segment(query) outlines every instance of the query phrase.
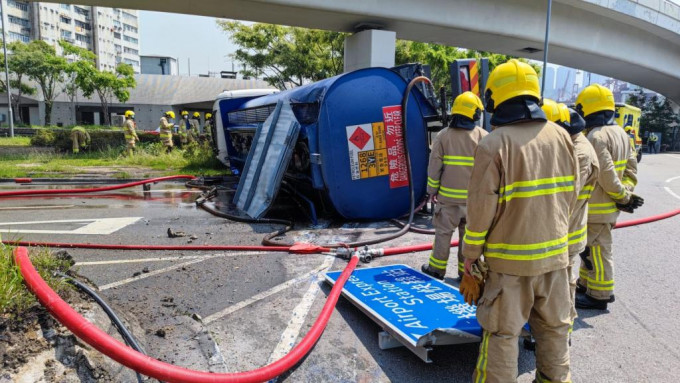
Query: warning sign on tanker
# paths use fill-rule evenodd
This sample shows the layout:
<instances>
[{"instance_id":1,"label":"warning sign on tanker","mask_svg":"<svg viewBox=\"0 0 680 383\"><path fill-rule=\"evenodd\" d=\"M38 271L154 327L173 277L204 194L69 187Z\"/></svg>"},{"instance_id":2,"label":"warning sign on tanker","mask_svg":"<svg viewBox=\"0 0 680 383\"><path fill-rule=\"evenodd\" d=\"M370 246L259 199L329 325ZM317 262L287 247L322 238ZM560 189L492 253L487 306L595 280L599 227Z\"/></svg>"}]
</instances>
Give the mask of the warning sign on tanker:
<instances>
[{"instance_id":1,"label":"warning sign on tanker","mask_svg":"<svg viewBox=\"0 0 680 383\"><path fill-rule=\"evenodd\" d=\"M401 126L402 124L402 111L400 105L383 107L383 113L386 142L390 188L396 188L408 186L408 174L404 151L404 138Z\"/></svg>"},{"instance_id":2,"label":"warning sign on tanker","mask_svg":"<svg viewBox=\"0 0 680 383\"><path fill-rule=\"evenodd\" d=\"M380 176L388 175L388 160L384 124L381 122L347 126L346 131L348 142L348 150L352 180L356 180Z\"/></svg>"}]
</instances>

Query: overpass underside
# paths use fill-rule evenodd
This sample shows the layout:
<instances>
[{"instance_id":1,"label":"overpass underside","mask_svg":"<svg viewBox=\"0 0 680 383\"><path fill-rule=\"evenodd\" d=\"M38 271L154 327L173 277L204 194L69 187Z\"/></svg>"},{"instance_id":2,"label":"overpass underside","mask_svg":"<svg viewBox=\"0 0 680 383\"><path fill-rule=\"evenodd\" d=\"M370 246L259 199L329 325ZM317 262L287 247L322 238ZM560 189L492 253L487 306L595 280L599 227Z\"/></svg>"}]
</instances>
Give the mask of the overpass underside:
<instances>
[{"instance_id":1,"label":"overpass underside","mask_svg":"<svg viewBox=\"0 0 680 383\"><path fill-rule=\"evenodd\" d=\"M59 2L192 14L349 32L353 32L359 23L379 24L386 30L395 31L399 39L432 42L541 60L547 2L534 0L478 0L474 1L452 0L382 0L309 0L143 0L63 0ZM680 102L680 12L672 3L660 11L626 0L613 2L624 11L609 8L608 2L597 0L554 0L553 5L549 62L609 76L648 88ZM654 3L661 7L665 0L652 0L645 3ZM527 48L540 50L533 53L528 52Z\"/></svg>"}]
</instances>

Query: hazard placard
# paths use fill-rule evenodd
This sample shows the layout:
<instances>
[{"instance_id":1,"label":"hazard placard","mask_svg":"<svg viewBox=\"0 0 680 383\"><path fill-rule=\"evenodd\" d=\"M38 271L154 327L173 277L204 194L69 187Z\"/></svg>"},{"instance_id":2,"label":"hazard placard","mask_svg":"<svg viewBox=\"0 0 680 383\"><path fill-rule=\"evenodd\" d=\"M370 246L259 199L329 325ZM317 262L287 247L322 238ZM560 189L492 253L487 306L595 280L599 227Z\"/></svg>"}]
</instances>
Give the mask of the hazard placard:
<instances>
[{"instance_id":1,"label":"hazard placard","mask_svg":"<svg viewBox=\"0 0 680 383\"><path fill-rule=\"evenodd\" d=\"M352 180L356 180L389 175L388 166L385 131L383 122L374 123L346 126L346 131L348 143L348 150Z\"/></svg>"},{"instance_id":2,"label":"hazard placard","mask_svg":"<svg viewBox=\"0 0 680 383\"><path fill-rule=\"evenodd\" d=\"M404 150L404 136L402 130L402 110L400 105L383 107L383 113L388 161L388 168L390 184L390 188L396 188L408 186L408 173Z\"/></svg>"}]
</instances>

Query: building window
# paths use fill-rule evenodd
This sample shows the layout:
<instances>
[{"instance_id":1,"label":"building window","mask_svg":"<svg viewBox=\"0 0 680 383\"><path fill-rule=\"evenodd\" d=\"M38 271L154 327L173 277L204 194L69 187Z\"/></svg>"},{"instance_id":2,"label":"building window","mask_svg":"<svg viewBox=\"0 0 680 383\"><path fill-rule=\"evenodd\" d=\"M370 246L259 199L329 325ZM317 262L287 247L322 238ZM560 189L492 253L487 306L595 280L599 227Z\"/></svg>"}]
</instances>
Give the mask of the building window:
<instances>
[{"instance_id":1,"label":"building window","mask_svg":"<svg viewBox=\"0 0 680 383\"><path fill-rule=\"evenodd\" d=\"M10 40L18 41L22 41L23 42L28 43L30 39L29 36L14 32L10 31L8 32Z\"/></svg>"},{"instance_id":2,"label":"building window","mask_svg":"<svg viewBox=\"0 0 680 383\"><path fill-rule=\"evenodd\" d=\"M140 41L136 38L131 37L126 35L123 35L123 40L136 44L140 43L138 42Z\"/></svg>"},{"instance_id":3,"label":"building window","mask_svg":"<svg viewBox=\"0 0 680 383\"><path fill-rule=\"evenodd\" d=\"M8 15L8 21L13 24L19 25L25 27L30 27L30 22L29 20L14 16L10 15Z\"/></svg>"},{"instance_id":4,"label":"building window","mask_svg":"<svg viewBox=\"0 0 680 383\"><path fill-rule=\"evenodd\" d=\"M114 27L121 28L121 22L117 20L113 20L113 23Z\"/></svg>"},{"instance_id":5,"label":"building window","mask_svg":"<svg viewBox=\"0 0 680 383\"><path fill-rule=\"evenodd\" d=\"M127 24L123 24L124 26L124 30L127 32L132 32L137 34L138 32L138 28L132 26Z\"/></svg>"},{"instance_id":6,"label":"building window","mask_svg":"<svg viewBox=\"0 0 680 383\"><path fill-rule=\"evenodd\" d=\"M70 8L71 9L69 4L62 4L60 5L62 9L69 10L70 12Z\"/></svg>"},{"instance_id":7,"label":"building window","mask_svg":"<svg viewBox=\"0 0 680 383\"><path fill-rule=\"evenodd\" d=\"M138 67L139 65L139 61L135 60L133 60L125 58L123 61L124 61L124 63L128 64L134 67Z\"/></svg>"},{"instance_id":8,"label":"building window","mask_svg":"<svg viewBox=\"0 0 680 383\"><path fill-rule=\"evenodd\" d=\"M65 39L72 39L72 32L70 31L62 30L61 33L61 37Z\"/></svg>"},{"instance_id":9,"label":"building window","mask_svg":"<svg viewBox=\"0 0 680 383\"><path fill-rule=\"evenodd\" d=\"M65 24L71 24L71 19L67 17L63 16L60 16L60 22L64 23Z\"/></svg>"},{"instance_id":10,"label":"building window","mask_svg":"<svg viewBox=\"0 0 680 383\"><path fill-rule=\"evenodd\" d=\"M85 35L77 34L76 35L76 40L80 42L84 42L89 43L90 41L89 37Z\"/></svg>"},{"instance_id":11,"label":"building window","mask_svg":"<svg viewBox=\"0 0 680 383\"><path fill-rule=\"evenodd\" d=\"M89 17L89 13L90 14L89 10L84 9L77 6L74 6L74 11L78 14L85 16L85 17Z\"/></svg>"},{"instance_id":12,"label":"building window","mask_svg":"<svg viewBox=\"0 0 680 383\"><path fill-rule=\"evenodd\" d=\"M27 2L21 1L12 0L8 0L8 5L17 9L19 9L23 11L28 11L28 6Z\"/></svg>"},{"instance_id":13,"label":"building window","mask_svg":"<svg viewBox=\"0 0 680 383\"><path fill-rule=\"evenodd\" d=\"M75 26L87 30L91 30L91 25L88 23L82 22L78 20L75 20Z\"/></svg>"},{"instance_id":14,"label":"building window","mask_svg":"<svg viewBox=\"0 0 680 383\"><path fill-rule=\"evenodd\" d=\"M130 13L123 11L123 17L125 20L132 21L136 21L138 17Z\"/></svg>"},{"instance_id":15,"label":"building window","mask_svg":"<svg viewBox=\"0 0 680 383\"><path fill-rule=\"evenodd\" d=\"M136 49L131 48L127 47L124 47L124 52L130 54L139 55L139 51Z\"/></svg>"},{"instance_id":16,"label":"building window","mask_svg":"<svg viewBox=\"0 0 680 383\"><path fill-rule=\"evenodd\" d=\"M121 39L121 34L117 32L114 32L114 38L119 39Z\"/></svg>"}]
</instances>

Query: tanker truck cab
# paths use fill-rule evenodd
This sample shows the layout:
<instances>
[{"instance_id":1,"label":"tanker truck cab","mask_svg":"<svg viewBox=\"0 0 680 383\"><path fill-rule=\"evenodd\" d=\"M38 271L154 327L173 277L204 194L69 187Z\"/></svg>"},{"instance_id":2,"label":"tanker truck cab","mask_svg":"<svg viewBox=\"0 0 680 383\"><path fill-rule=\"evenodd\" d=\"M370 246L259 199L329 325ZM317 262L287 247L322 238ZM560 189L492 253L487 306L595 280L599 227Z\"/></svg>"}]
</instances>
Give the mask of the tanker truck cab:
<instances>
[{"instance_id":1,"label":"tanker truck cab","mask_svg":"<svg viewBox=\"0 0 680 383\"><path fill-rule=\"evenodd\" d=\"M641 109L631 105L619 103L615 104L615 117L617 124L623 128L630 137L631 147L635 150L638 162L640 162L642 157L642 141L639 136Z\"/></svg>"}]
</instances>

